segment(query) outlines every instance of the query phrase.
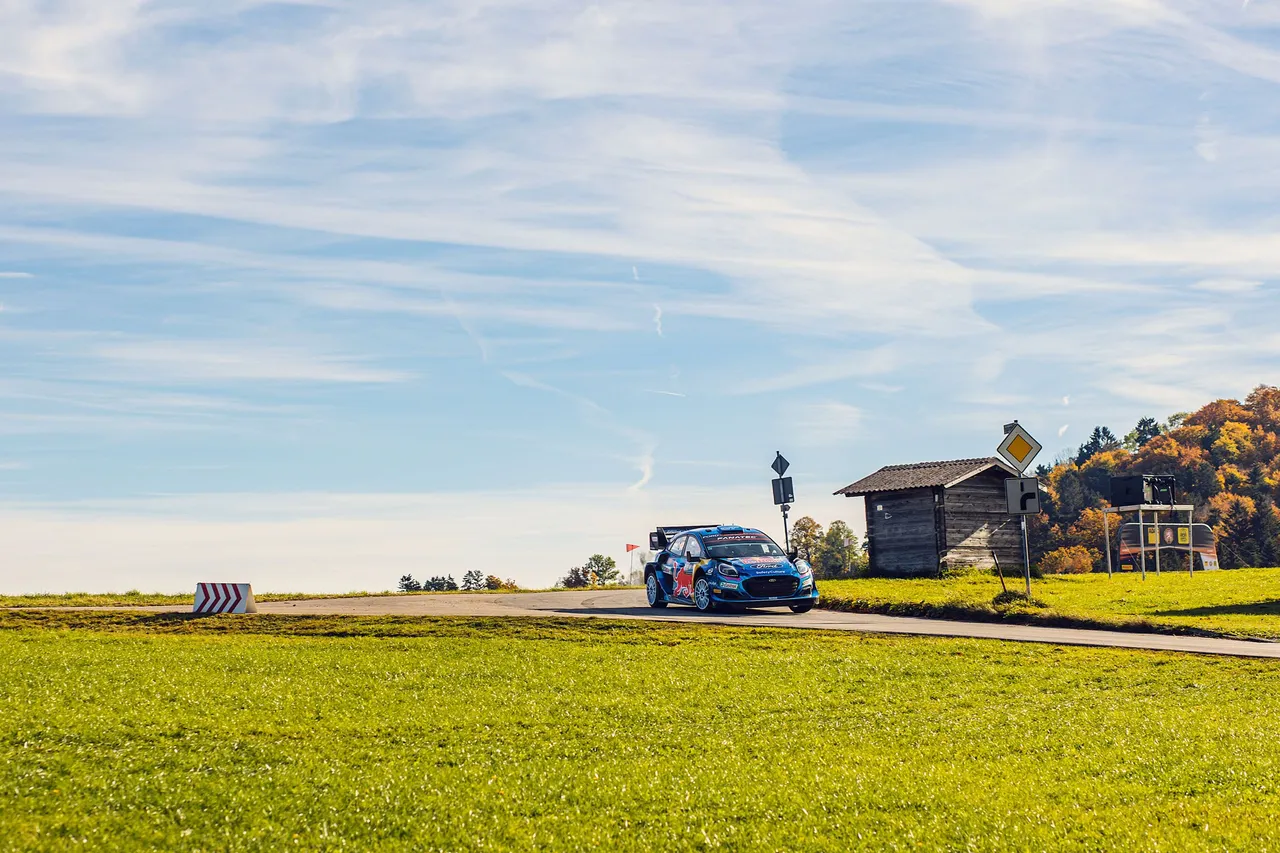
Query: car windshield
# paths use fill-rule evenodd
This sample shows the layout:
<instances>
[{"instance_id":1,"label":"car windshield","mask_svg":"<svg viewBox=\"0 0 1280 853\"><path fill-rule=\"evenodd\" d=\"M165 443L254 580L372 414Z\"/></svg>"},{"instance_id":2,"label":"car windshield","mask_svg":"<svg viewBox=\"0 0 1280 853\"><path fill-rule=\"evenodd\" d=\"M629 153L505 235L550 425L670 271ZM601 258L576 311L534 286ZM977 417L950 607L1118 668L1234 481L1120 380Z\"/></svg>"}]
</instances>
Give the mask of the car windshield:
<instances>
[{"instance_id":1,"label":"car windshield","mask_svg":"<svg viewBox=\"0 0 1280 853\"><path fill-rule=\"evenodd\" d=\"M776 544L764 537L751 537L750 539L737 537L735 541L727 541L716 543L708 542L708 555L713 558L722 559L738 559L756 557L775 557L780 558L784 556L783 552Z\"/></svg>"}]
</instances>

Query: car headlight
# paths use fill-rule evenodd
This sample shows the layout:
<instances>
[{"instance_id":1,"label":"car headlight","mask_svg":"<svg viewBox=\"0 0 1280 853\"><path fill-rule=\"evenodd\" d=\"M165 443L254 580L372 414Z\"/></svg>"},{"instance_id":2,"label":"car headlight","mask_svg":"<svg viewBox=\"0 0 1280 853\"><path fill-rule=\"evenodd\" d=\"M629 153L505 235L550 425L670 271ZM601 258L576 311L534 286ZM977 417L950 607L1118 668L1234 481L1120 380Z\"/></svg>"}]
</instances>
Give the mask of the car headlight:
<instances>
[{"instance_id":1,"label":"car headlight","mask_svg":"<svg viewBox=\"0 0 1280 853\"><path fill-rule=\"evenodd\" d=\"M805 560L797 560L794 565L802 577L812 574L812 569L809 563Z\"/></svg>"},{"instance_id":2,"label":"car headlight","mask_svg":"<svg viewBox=\"0 0 1280 853\"><path fill-rule=\"evenodd\" d=\"M717 570L720 575L724 577L738 578L740 575L736 567L731 564L725 563L720 563Z\"/></svg>"}]
</instances>

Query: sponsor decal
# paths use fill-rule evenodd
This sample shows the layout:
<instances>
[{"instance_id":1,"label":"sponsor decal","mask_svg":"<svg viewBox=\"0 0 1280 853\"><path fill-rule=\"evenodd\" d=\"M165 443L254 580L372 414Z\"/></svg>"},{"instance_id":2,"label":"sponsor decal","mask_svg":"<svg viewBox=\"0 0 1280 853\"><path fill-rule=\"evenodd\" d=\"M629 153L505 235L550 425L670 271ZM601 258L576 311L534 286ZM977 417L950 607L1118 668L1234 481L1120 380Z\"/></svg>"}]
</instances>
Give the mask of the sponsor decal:
<instances>
[{"instance_id":1,"label":"sponsor decal","mask_svg":"<svg viewBox=\"0 0 1280 853\"><path fill-rule=\"evenodd\" d=\"M740 589L740 585L738 582L726 581L722 581L721 586L726 589L736 590Z\"/></svg>"},{"instance_id":2,"label":"sponsor decal","mask_svg":"<svg viewBox=\"0 0 1280 853\"><path fill-rule=\"evenodd\" d=\"M703 537L704 543L709 546L724 544L751 543L768 543L772 541L766 535L758 533L735 533L733 534L721 534Z\"/></svg>"}]
</instances>

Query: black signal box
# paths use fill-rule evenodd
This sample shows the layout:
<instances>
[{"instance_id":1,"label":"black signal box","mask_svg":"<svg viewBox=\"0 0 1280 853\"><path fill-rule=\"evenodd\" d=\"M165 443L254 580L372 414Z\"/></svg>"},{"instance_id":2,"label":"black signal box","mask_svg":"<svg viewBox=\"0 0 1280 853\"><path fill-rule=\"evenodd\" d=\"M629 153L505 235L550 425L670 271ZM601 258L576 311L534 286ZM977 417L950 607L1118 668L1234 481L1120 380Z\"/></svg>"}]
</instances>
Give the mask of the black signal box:
<instances>
[{"instance_id":1,"label":"black signal box","mask_svg":"<svg viewBox=\"0 0 1280 853\"><path fill-rule=\"evenodd\" d=\"M1174 505L1177 499L1177 483L1175 477L1168 475L1135 475L1111 478L1111 506L1116 507L1143 505Z\"/></svg>"}]
</instances>

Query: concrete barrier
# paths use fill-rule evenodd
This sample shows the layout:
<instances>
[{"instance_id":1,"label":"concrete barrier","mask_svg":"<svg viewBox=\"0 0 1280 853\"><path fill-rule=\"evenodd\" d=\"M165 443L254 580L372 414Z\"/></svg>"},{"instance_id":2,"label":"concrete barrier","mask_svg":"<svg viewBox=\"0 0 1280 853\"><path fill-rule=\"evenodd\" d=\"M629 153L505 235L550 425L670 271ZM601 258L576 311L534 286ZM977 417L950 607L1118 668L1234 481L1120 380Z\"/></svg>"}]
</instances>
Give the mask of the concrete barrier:
<instances>
[{"instance_id":1,"label":"concrete barrier","mask_svg":"<svg viewBox=\"0 0 1280 853\"><path fill-rule=\"evenodd\" d=\"M256 613L257 609L251 585L246 583L197 583L193 613L198 614L237 613Z\"/></svg>"}]
</instances>

